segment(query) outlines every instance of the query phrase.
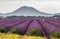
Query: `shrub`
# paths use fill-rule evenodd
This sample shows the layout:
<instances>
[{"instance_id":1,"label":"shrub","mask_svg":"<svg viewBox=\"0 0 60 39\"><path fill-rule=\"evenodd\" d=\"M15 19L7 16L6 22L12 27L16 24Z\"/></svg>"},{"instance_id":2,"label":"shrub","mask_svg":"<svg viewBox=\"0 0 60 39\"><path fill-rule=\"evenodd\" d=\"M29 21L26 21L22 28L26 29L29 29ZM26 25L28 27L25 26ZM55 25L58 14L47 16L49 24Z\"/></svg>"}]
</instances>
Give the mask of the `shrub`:
<instances>
[{"instance_id":1,"label":"shrub","mask_svg":"<svg viewBox=\"0 0 60 39\"><path fill-rule=\"evenodd\" d=\"M4 27L0 27L0 32L2 33L6 33L7 31L8 30Z\"/></svg>"},{"instance_id":2,"label":"shrub","mask_svg":"<svg viewBox=\"0 0 60 39\"><path fill-rule=\"evenodd\" d=\"M35 36L42 36L42 34L39 30L35 29L33 29L29 31L28 34L28 35Z\"/></svg>"},{"instance_id":3,"label":"shrub","mask_svg":"<svg viewBox=\"0 0 60 39\"><path fill-rule=\"evenodd\" d=\"M53 35L53 37L55 37L60 38L60 32L55 32Z\"/></svg>"},{"instance_id":4,"label":"shrub","mask_svg":"<svg viewBox=\"0 0 60 39\"><path fill-rule=\"evenodd\" d=\"M17 29L14 29L10 31L10 33L17 34L23 35L23 32L22 31Z\"/></svg>"}]
</instances>

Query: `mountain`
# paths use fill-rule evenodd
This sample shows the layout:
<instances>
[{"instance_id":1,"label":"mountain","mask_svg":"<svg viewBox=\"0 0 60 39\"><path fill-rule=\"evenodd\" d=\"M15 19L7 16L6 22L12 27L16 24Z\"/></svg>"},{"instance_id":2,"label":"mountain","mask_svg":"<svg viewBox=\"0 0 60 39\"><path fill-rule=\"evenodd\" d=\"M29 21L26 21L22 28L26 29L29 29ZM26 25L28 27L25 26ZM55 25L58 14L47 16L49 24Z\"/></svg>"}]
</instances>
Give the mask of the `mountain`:
<instances>
[{"instance_id":1,"label":"mountain","mask_svg":"<svg viewBox=\"0 0 60 39\"><path fill-rule=\"evenodd\" d=\"M53 15L60 15L60 13L56 13Z\"/></svg>"},{"instance_id":2,"label":"mountain","mask_svg":"<svg viewBox=\"0 0 60 39\"><path fill-rule=\"evenodd\" d=\"M20 7L20 8L15 10L15 11L8 13L2 15L5 16L13 16L11 15L15 16L14 15L20 16L24 15L22 16L54 16L51 14L49 14L39 11L36 9L32 7L24 6Z\"/></svg>"}]
</instances>

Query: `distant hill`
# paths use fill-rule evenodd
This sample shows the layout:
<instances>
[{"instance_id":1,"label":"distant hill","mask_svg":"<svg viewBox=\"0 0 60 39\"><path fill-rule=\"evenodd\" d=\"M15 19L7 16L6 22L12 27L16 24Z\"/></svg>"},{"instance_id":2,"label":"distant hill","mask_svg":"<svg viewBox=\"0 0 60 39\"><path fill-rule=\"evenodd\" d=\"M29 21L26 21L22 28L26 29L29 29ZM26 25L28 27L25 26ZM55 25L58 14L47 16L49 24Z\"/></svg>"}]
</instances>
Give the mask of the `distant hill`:
<instances>
[{"instance_id":1,"label":"distant hill","mask_svg":"<svg viewBox=\"0 0 60 39\"><path fill-rule=\"evenodd\" d=\"M56 13L53 15L60 15L60 13Z\"/></svg>"},{"instance_id":2,"label":"distant hill","mask_svg":"<svg viewBox=\"0 0 60 39\"><path fill-rule=\"evenodd\" d=\"M47 17L52 16L54 16L52 14L48 14L37 10L35 8L26 6L24 6L20 7L20 8L15 10L15 11L8 13L4 14L0 14L0 16L16 16L14 15L19 16L23 16L21 15L26 16L49 16Z\"/></svg>"}]
</instances>

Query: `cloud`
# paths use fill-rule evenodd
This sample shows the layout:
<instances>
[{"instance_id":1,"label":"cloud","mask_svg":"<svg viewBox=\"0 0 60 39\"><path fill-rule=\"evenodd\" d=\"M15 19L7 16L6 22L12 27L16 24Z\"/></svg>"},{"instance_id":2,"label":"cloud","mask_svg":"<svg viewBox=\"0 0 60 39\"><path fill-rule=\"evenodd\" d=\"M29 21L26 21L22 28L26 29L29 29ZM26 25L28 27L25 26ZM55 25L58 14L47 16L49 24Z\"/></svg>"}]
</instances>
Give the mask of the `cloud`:
<instances>
[{"instance_id":1,"label":"cloud","mask_svg":"<svg viewBox=\"0 0 60 39\"><path fill-rule=\"evenodd\" d=\"M60 0L34 0L37 1L60 1Z\"/></svg>"},{"instance_id":2,"label":"cloud","mask_svg":"<svg viewBox=\"0 0 60 39\"><path fill-rule=\"evenodd\" d=\"M29 1L27 0L0 0L1 1Z\"/></svg>"},{"instance_id":3,"label":"cloud","mask_svg":"<svg viewBox=\"0 0 60 39\"><path fill-rule=\"evenodd\" d=\"M60 1L60 0L0 0L1 1Z\"/></svg>"},{"instance_id":4,"label":"cloud","mask_svg":"<svg viewBox=\"0 0 60 39\"><path fill-rule=\"evenodd\" d=\"M8 1L10 2L4 1L5 2L1 1L3 2L0 1L0 12L4 12L3 13L7 12L11 12L23 6L27 6L36 8L37 10L49 13L53 13L60 12L60 1L39 1L30 0L26 1Z\"/></svg>"}]
</instances>

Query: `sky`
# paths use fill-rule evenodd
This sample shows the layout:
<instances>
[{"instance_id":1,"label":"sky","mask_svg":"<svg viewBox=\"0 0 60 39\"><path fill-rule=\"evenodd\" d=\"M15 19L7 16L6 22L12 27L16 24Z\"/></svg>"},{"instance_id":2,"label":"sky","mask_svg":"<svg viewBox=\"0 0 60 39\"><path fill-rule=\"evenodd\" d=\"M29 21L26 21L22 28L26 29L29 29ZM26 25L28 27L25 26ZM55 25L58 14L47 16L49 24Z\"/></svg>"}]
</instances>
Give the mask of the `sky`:
<instances>
[{"instance_id":1,"label":"sky","mask_svg":"<svg viewBox=\"0 0 60 39\"><path fill-rule=\"evenodd\" d=\"M40 11L52 14L56 13L60 13L60 1L58 0L0 0L0 13L4 13L2 14L6 13L11 12L23 6L33 7L34 8Z\"/></svg>"}]
</instances>

